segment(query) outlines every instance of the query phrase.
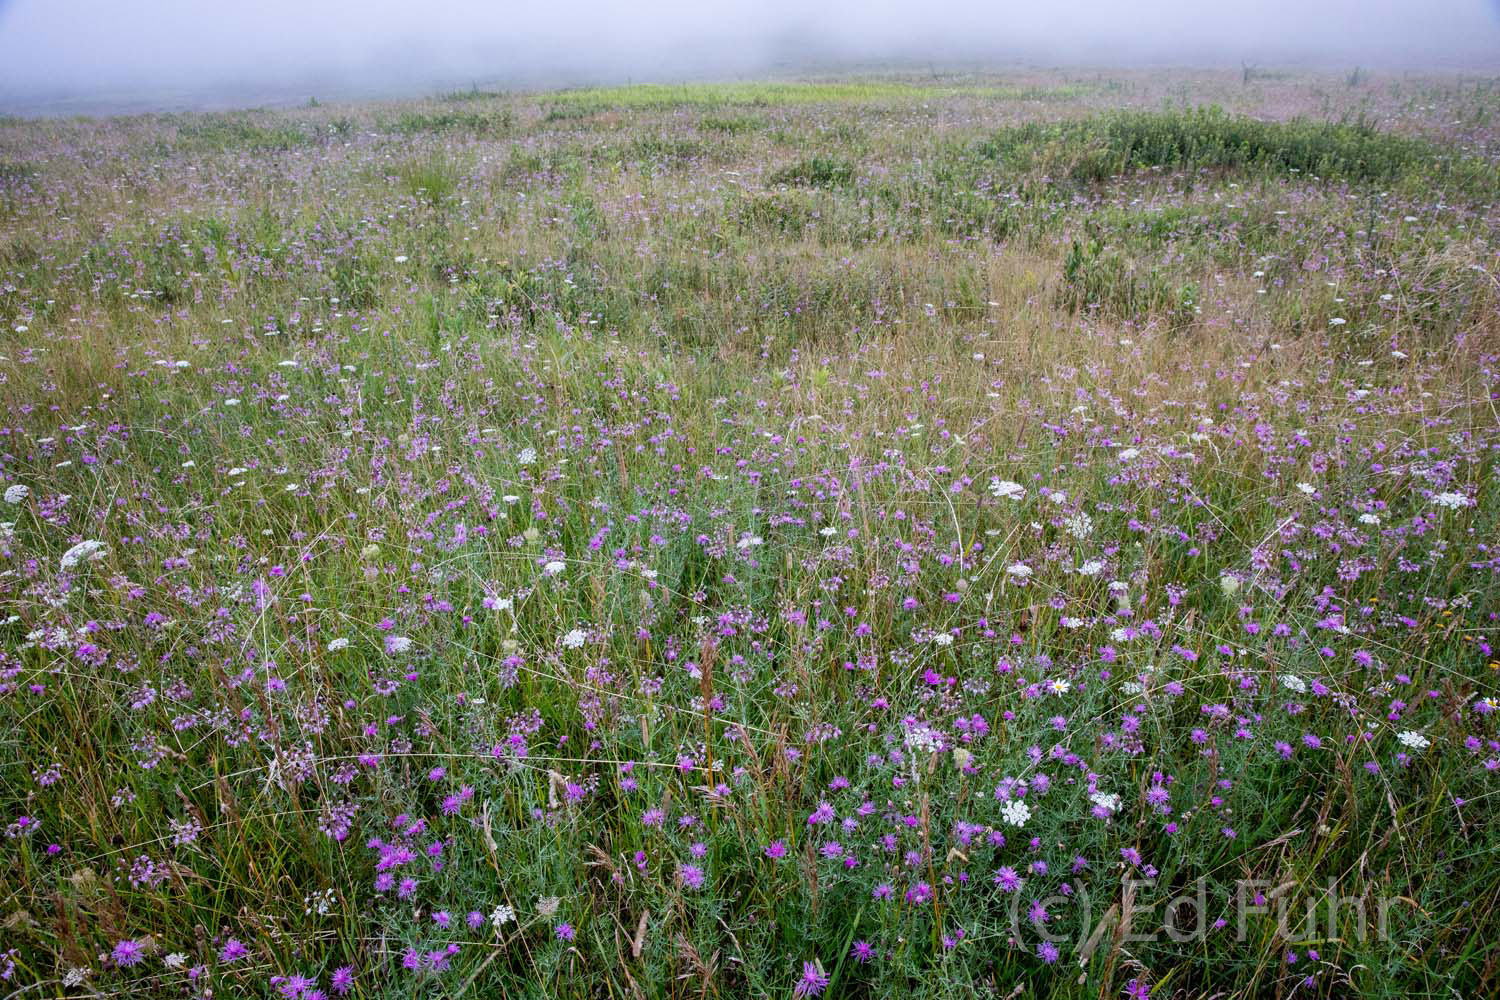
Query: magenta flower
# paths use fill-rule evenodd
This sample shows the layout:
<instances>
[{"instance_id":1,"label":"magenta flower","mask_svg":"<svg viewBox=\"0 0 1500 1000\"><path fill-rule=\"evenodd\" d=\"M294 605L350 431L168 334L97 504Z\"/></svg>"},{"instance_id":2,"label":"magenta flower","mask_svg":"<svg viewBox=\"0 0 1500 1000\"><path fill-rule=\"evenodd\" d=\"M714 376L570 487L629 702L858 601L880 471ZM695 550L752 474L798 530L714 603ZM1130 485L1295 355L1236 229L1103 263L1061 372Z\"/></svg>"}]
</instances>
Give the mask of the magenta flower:
<instances>
[{"instance_id":1,"label":"magenta flower","mask_svg":"<svg viewBox=\"0 0 1500 1000\"><path fill-rule=\"evenodd\" d=\"M116 943L112 951L112 958L116 965L123 967L128 967L136 965L145 957L145 947L141 942L131 939L125 939Z\"/></svg>"},{"instance_id":2,"label":"magenta flower","mask_svg":"<svg viewBox=\"0 0 1500 1000\"><path fill-rule=\"evenodd\" d=\"M816 962L804 961L802 970L802 974L793 992L795 998L813 997L820 995L829 984L830 979L823 971L820 965Z\"/></svg>"}]
</instances>

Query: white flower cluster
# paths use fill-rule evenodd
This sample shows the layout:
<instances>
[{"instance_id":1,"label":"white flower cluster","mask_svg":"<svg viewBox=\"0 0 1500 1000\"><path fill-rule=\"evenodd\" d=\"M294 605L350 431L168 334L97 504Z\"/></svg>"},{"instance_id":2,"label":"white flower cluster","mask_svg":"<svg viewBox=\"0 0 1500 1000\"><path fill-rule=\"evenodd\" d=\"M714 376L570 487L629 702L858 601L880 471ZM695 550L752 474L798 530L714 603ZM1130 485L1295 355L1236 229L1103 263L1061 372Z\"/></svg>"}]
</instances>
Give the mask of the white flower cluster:
<instances>
[{"instance_id":1,"label":"white flower cluster","mask_svg":"<svg viewBox=\"0 0 1500 1000\"><path fill-rule=\"evenodd\" d=\"M1025 488L1018 483L1008 480L1003 480L998 477L990 479L989 492L998 499L1008 499L1018 501L1024 498L1026 492Z\"/></svg>"},{"instance_id":2,"label":"white flower cluster","mask_svg":"<svg viewBox=\"0 0 1500 1000\"><path fill-rule=\"evenodd\" d=\"M109 548L106 543L98 540L91 539L80 542L68 549L62 556L59 563L61 571L69 571L83 563L95 561L102 558L108 554Z\"/></svg>"},{"instance_id":3,"label":"white flower cluster","mask_svg":"<svg viewBox=\"0 0 1500 1000\"><path fill-rule=\"evenodd\" d=\"M1406 730L1397 734L1397 738L1403 746L1413 750L1423 750L1430 746L1430 740L1420 732Z\"/></svg>"},{"instance_id":4,"label":"white flower cluster","mask_svg":"<svg viewBox=\"0 0 1500 1000\"><path fill-rule=\"evenodd\" d=\"M1437 506L1450 510L1454 510L1474 505L1474 500L1460 493L1452 492L1444 492L1435 495L1432 499Z\"/></svg>"},{"instance_id":5,"label":"white flower cluster","mask_svg":"<svg viewBox=\"0 0 1500 1000\"><path fill-rule=\"evenodd\" d=\"M1012 799L1005 802L1001 811L1003 820L1011 826L1022 827L1032 816L1030 808L1024 801L1017 799Z\"/></svg>"}]
</instances>

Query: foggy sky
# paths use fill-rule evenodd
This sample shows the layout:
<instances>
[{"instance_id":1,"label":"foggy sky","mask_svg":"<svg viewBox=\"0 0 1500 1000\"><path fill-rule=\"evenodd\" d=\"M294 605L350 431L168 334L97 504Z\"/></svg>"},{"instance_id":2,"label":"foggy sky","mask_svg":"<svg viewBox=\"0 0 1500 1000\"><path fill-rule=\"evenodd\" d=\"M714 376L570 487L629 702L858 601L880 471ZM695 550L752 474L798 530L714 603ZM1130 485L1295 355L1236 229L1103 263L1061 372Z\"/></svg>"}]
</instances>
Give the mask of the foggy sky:
<instances>
[{"instance_id":1,"label":"foggy sky","mask_svg":"<svg viewBox=\"0 0 1500 1000\"><path fill-rule=\"evenodd\" d=\"M416 0L0 0L0 106L22 110L133 99L162 106L246 103L293 93L326 97L431 93L435 87L474 81L516 86L719 77L886 60L922 61L1027 60L1054 65L1296 65L1500 69L1500 3L1495 0L1133 0L680 0Z\"/></svg>"}]
</instances>

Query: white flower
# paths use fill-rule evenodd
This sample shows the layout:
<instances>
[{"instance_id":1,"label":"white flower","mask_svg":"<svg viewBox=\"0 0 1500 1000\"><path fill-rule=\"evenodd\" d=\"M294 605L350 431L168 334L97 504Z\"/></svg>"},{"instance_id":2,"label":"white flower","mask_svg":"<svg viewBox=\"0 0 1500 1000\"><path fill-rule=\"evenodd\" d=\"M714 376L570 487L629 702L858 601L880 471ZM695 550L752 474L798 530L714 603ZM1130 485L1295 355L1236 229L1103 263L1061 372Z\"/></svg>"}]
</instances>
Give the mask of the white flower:
<instances>
[{"instance_id":1,"label":"white flower","mask_svg":"<svg viewBox=\"0 0 1500 1000\"><path fill-rule=\"evenodd\" d=\"M581 629L575 628L564 634L561 641L563 647L567 649L576 649L582 647L586 641L587 633Z\"/></svg>"},{"instance_id":2,"label":"white flower","mask_svg":"<svg viewBox=\"0 0 1500 1000\"><path fill-rule=\"evenodd\" d=\"M397 264L404 263L408 261L408 256L403 254L404 255L395 255L394 260Z\"/></svg>"},{"instance_id":3,"label":"white flower","mask_svg":"<svg viewBox=\"0 0 1500 1000\"><path fill-rule=\"evenodd\" d=\"M520 499L518 495L510 494L502 495L502 500L508 505L513 504Z\"/></svg>"},{"instance_id":4,"label":"white flower","mask_svg":"<svg viewBox=\"0 0 1500 1000\"><path fill-rule=\"evenodd\" d=\"M238 476L246 474L249 470L243 467L234 467L227 471L227 476L232 477Z\"/></svg>"},{"instance_id":5,"label":"white flower","mask_svg":"<svg viewBox=\"0 0 1500 1000\"><path fill-rule=\"evenodd\" d=\"M763 544L763 540L760 536L756 535L745 534L736 542L736 548L743 551L755 546L759 546Z\"/></svg>"},{"instance_id":6,"label":"white flower","mask_svg":"<svg viewBox=\"0 0 1500 1000\"><path fill-rule=\"evenodd\" d=\"M1306 495L1311 495L1316 492L1316 488L1311 484L1304 482L1299 482L1296 487L1299 491Z\"/></svg>"},{"instance_id":7,"label":"white flower","mask_svg":"<svg viewBox=\"0 0 1500 1000\"><path fill-rule=\"evenodd\" d=\"M180 969L186 964L187 956L181 952L172 952L163 957L163 963L167 968L175 970Z\"/></svg>"},{"instance_id":8,"label":"white flower","mask_svg":"<svg viewBox=\"0 0 1500 1000\"><path fill-rule=\"evenodd\" d=\"M517 462L521 465L530 465L535 463L537 456L536 448L526 447L519 452L517 456Z\"/></svg>"},{"instance_id":9,"label":"white flower","mask_svg":"<svg viewBox=\"0 0 1500 1000\"><path fill-rule=\"evenodd\" d=\"M1059 678L1051 680L1048 684L1048 688L1052 693L1061 695L1067 693L1071 687L1071 683L1065 679Z\"/></svg>"},{"instance_id":10,"label":"white flower","mask_svg":"<svg viewBox=\"0 0 1500 1000\"><path fill-rule=\"evenodd\" d=\"M545 576L554 577L564 572L566 565L563 561L553 560L546 563L543 567L543 572Z\"/></svg>"},{"instance_id":11,"label":"white flower","mask_svg":"<svg viewBox=\"0 0 1500 1000\"><path fill-rule=\"evenodd\" d=\"M402 636L388 636L385 641L385 647L388 653L395 655L404 653L412 649L413 641L410 637Z\"/></svg>"},{"instance_id":12,"label":"white flower","mask_svg":"<svg viewBox=\"0 0 1500 1000\"><path fill-rule=\"evenodd\" d=\"M1074 538L1083 539L1091 535L1094 529L1094 522L1086 512L1080 511L1064 520L1064 527Z\"/></svg>"},{"instance_id":13,"label":"white flower","mask_svg":"<svg viewBox=\"0 0 1500 1000\"><path fill-rule=\"evenodd\" d=\"M823 527L819 530L819 534L824 537L831 537L837 532L837 528L831 525Z\"/></svg>"},{"instance_id":14,"label":"white flower","mask_svg":"<svg viewBox=\"0 0 1500 1000\"><path fill-rule=\"evenodd\" d=\"M81 563L94 561L104 557L110 549L104 542L90 539L79 543L73 546L64 553L60 560L60 570L69 571Z\"/></svg>"},{"instance_id":15,"label":"white flower","mask_svg":"<svg viewBox=\"0 0 1500 1000\"><path fill-rule=\"evenodd\" d=\"M1475 502L1470 498L1460 493L1452 492L1444 492L1436 495L1432 498L1435 504L1444 508L1454 510L1464 507L1472 506Z\"/></svg>"},{"instance_id":16,"label":"white flower","mask_svg":"<svg viewBox=\"0 0 1500 1000\"><path fill-rule=\"evenodd\" d=\"M1425 736L1419 732L1407 730L1397 734L1398 740L1405 746L1414 750L1422 750L1430 746L1430 740Z\"/></svg>"},{"instance_id":17,"label":"white flower","mask_svg":"<svg viewBox=\"0 0 1500 1000\"><path fill-rule=\"evenodd\" d=\"M490 916L491 923L497 930L515 919L515 911L513 907L508 904L501 904L494 909Z\"/></svg>"},{"instance_id":18,"label":"white flower","mask_svg":"<svg viewBox=\"0 0 1500 1000\"><path fill-rule=\"evenodd\" d=\"M1136 448L1127 448L1120 451L1117 455L1118 460L1122 462L1127 462L1139 456L1140 450Z\"/></svg>"},{"instance_id":19,"label":"white flower","mask_svg":"<svg viewBox=\"0 0 1500 1000\"><path fill-rule=\"evenodd\" d=\"M1019 579L1024 579L1032 575L1033 571L1029 566L1023 563L1018 562L1008 566L1006 572L1010 575Z\"/></svg>"},{"instance_id":20,"label":"white flower","mask_svg":"<svg viewBox=\"0 0 1500 1000\"><path fill-rule=\"evenodd\" d=\"M1025 497L1026 489L1018 483L994 477L989 482L989 492L997 498L1014 500L1018 501Z\"/></svg>"},{"instance_id":21,"label":"white flower","mask_svg":"<svg viewBox=\"0 0 1500 1000\"><path fill-rule=\"evenodd\" d=\"M328 652L335 652L348 647L350 640L345 637L339 637L330 641L327 645Z\"/></svg>"},{"instance_id":22,"label":"white flower","mask_svg":"<svg viewBox=\"0 0 1500 1000\"><path fill-rule=\"evenodd\" d=\"M1330 325L1337 326L1342 326L1347 322L1344 318L1338 317L1330 318Z\"/></svg>"},{"instance_id":23,"label":"white flower","mask_svg":"<svg viewBox=\"0 0 1500 1000\"><path fill-rule=\"evenodd\" d=\"M14 484L6 488L3 497L5 503L12 505L18 505L24 501L29 497L30 493L29 487L23 484Z\"/></svg>"},{"instance_id":24,"label":"white flower","mask_svg":"<svg viewBox=\"0 0 1500 1000\"><path fill-rule=\"evenodd\" d=\"M953 637L950 633L944 632L940 632L933 635L931 641L936 645L943 647L951 646L953 642Z\"/></svg>"},{"instance_id":25,"label":"white flower","mask_svg":"<svg viewBox=\"0 0 1500 1000\"><path fill-rule=\"evenodd\" d=\"M1375 513L1367 512L1359 515L1358 520L1362 523L1368 525L1377 525L1381 523L1380 516Z\"/></svg>"},{"instance_id":26,"label":"white flower","mask_svg":"<svg viewBox=\"0 0 1500 1000\"><path fill-rule=\"evenodd\" d=\"M1095 805L1105 810L1111 814L1118 812L1121 804L1121 799L1119 795L1110 793L1094 792L1090 797L1090 801Z\"/></svg>"},{"instance_id":27,"label":"white flower","mask_svg":"<svg viewBox=\"0 0 1500 1000\"><path fill-rule=\"evenodd\" d=\"M935 751L941 748L941 742L937 733L929 727L920 723L908 727L904 735L903 742L908 749L918 752Z\"/></svg>"},{"instance_id":28,"label":"white flower","mask_svg":"<svg viewBox=\"0 0 1500 1000\"><path fill-rule=\"evenodd\" d=\"M1013 799L1006 802L1002 808L1002 818L1007 824L1017 827L1022 827L1031 818L1031 811L1029 807L1023 800Z\"/></svg>"},{"instance_id":29,"label":"white flower","mask_svg":"<svg viewBox=\"0 0 1500 1000\"><path fill-rule=\"evenodd\" d=\"M1078 574L1090 577L1095 576L1102 572L1105 567L1104 560L1092 559L1083 563L1078 569Z\"/></svg>"},{"instance_id":30,"label":"white flower","mask_svg":"<svg viewBox=\"0 0 1500 1000\"><path fill-rule=\"evenodd\" d=\"M1280 684L1288 690L1298 694L1306 693L1307 689L1307 684L1300 676L1293 674L1284 674L1280 676Z\"/></svg>"}]
</instances>

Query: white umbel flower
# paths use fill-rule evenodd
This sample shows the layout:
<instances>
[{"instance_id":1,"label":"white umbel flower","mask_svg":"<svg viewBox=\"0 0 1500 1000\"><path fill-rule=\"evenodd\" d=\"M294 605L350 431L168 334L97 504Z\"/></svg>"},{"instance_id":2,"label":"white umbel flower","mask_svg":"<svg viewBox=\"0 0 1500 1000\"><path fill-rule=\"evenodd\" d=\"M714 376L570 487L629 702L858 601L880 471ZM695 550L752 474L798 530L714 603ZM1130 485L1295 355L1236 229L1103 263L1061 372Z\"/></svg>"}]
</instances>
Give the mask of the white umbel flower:
<instances>
[{"instance_id":1,"label":"white umbel flower","mask_svg":"<svg viewBox=\"0 0 1500 1000\"><path fill-rule=\"evenodd\" d=\"M1022 827L1031 817L1031 811L1029 807L1024 801L1017 799L1011 799L1004 804L1001 811L1003 820L1011 826Z\"/></svg>"},{"instance_id":2,"label":"white umbel flower","mask_svg":"<svg viewBox=\"0 0 1500 1000\"><path fill-rule=\"evenodd\" d=\"M60 559L60 568L64 571L68 571L85 562L90 562L103 558L109 551L108 546L102 541L90 539L79 543L68 549Z\"/></svg>"},{"instance_id":3,"label":"white umbel flower","mask_svg":"<svg viewBox=\"0 0 1500 1000\"><path fill-rule=\"evenodd\" d=\"M1430 741L1426 736L1419 732L1407 730L1397 734L1397 739L1407 748L1420 751L1430 746Z\"/></svg>"},{"instance_id":4,"label":"white umbel flower","mask_svg":"<svg viewBox=\"0 0 1500 1000\"><path fill-rule=\"evenodd\" d=\"M989 482L989 492L998 499L1008 499L1018 501L1024 498L1026 491L1019 483L994 477Z\"/></svg>"}]
</instances>

